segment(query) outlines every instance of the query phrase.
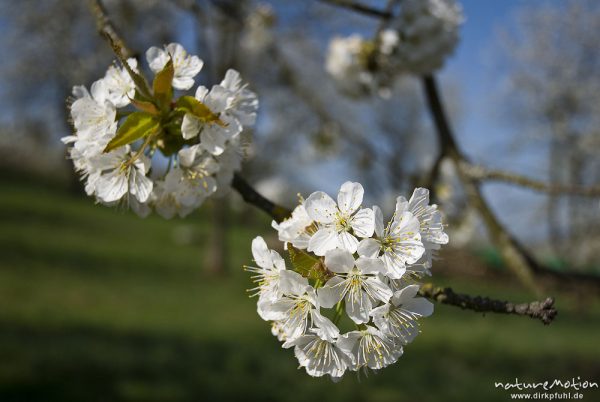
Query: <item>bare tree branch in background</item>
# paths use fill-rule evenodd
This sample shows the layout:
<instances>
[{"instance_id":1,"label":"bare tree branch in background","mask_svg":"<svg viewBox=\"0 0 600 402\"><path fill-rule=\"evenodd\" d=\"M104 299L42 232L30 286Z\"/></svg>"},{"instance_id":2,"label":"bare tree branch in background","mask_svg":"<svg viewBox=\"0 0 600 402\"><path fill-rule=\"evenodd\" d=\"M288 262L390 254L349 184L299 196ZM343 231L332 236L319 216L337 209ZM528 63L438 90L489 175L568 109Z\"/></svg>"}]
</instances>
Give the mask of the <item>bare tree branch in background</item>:
<instances>
[{"instance_id":1,"label":"bare tree branch in background","mask_svg":"<svg viewBox=\"0 0 600 402\"><path fill-rule=\"evenodd\" d=\"M385 19L389 19L394 15L388 10L380 10L363 4L358 2L347 0L320 0L321 2L348 9L362 14L368 16Z\"/></svg>"},{"instance_id":2,"label":"bare tree branch in background","mask_svg":"<svg viewBox=\"0 0 600 402\"><path fill-rule=\"evenodd\" d=\"M501 170L489 169L483 166L471 164L463 161L460 167L466 175L475 180L484 181L498 181L513 184L553 195L574 195L590 197L600 197L600 186L570 186L558 184L551 184L524 176Z\"/></svg>"}]
</instances>

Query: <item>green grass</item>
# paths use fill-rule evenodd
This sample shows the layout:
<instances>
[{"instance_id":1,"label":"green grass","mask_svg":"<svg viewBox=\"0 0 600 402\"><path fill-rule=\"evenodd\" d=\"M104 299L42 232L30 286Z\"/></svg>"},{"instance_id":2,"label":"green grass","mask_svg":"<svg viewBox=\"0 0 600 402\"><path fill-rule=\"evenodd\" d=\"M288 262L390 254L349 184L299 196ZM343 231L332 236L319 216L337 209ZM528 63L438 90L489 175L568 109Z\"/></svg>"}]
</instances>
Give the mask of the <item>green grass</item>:
<instances>
[{"instance_id":1,"label":"green grass","mask_svg":"<svg viewBox=\"0 0 600 402\"><path fill-rule=\"evenodd\" d=\"M339 383L308 377L298 366L291 350L282 350L267 326L255 313L255 300L247 299L248 275L239 267L250 260L250 241L256 235L270 235L269 221L232 227L228 236L229 262L227 277L209 276L202 267L203 256L210 233L205 211L184 220L166 221L156 217L144 219L93 204L92 200L66 195L61 189L3 179L0 186L0 401L216 401L227 400L294 401L418 401L509 400L508 392L494 389L494 381L562 379L576 377L600 382L600 310L596 299L580 302L567 295L558 295L559 318L548 328L528 318L476 314L438 305L433 316L423 321L422 333L396 365L364 378L350 374ZM491 294L517 300L529 300L527 292L499 284L440 278L441 283L452 283L456 289ZM584 391L585 400L598 400L600 391Z\"/></svg>"}]
</instances>

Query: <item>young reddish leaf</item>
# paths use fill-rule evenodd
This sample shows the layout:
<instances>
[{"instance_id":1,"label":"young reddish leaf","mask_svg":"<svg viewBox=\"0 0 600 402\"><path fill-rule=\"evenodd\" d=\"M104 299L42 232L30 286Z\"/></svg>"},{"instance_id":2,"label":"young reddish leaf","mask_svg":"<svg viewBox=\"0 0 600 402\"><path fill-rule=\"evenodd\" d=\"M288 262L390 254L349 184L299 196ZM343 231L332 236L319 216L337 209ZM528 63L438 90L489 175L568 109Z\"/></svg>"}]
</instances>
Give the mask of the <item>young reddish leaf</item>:
<instances>
[{"instance_id":1,"label":"young reddish leaf","mask_svg":"<svg viewBox=\"0 0 600 402\"><path fill-rule=\"evenodd\" d=\"M192 96L182 96L177 100L176 107L182 109L187 113L191 114L203 122L208 123L213 123L217 124L222 127L226 127L226 124L221 120L217 114L213 112L203 103L199 101Z\"/></svg>"},{"instance_id":2,"label":"young reddish leaf","mask_svg":"<svg viewBox=\"0 0 600 402\"><path fill-rule=\"evenodd\" d=\"M157 115L161 112L158 109L152 102L134 99L130 99L131 103L139 110L143 112L145 112L152 115Z\"/></svg>"},{"instance_id":3,"label":"young reddish leaf","mask_svg":"<svg viewBox=\"0 0 600 402\"><path fill-rule=\"evenodd\" d=\"M124 123L120 126L114 138L109 142L104 151L104 152L108 152L117 148L131 143L141 138L143 138L153 134L160 129L160 123L157 118L147 113L141 112L134 112L128 116Z\"/></svg>"},{"instance_id":4,"label":"young reddish leaf","mask_svg":"<svg viewBox=\"0 0 600 402\"><path fill-rule=\"evenodd\" d=\"M173 62L171 58L169 60L161 71L157 73L153 82L153 90L155 98L156 98L161 106L164 107L168 106L170 103L173 95L172 82L174 75L174 69Z\"/></svg>"}]
</instances>

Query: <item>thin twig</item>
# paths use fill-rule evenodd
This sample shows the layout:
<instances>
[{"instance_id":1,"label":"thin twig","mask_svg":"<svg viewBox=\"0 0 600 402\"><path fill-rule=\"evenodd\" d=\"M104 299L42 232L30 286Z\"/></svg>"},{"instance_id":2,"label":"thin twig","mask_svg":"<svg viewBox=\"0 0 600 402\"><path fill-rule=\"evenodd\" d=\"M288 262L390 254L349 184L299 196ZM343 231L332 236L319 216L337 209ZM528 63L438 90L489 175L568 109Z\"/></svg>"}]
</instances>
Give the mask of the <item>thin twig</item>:
<instances>
[{"instance_id":1,"label":"thin twig","mask_svg":"<svg viewBox=\"0 0 600 402\"><path fill-rule=\"evenodd\" d=\"M464 161L459 165L463 171L474 180L483 181L499 181L509 183L554 195L561 195L566 194L590 197L596 197L600 196L600 186L591 186L587 187L579 186L575 186L555 185L510 172L499 170L489 169L485 167L468 163Z\"/></svg>"},{"instance_id":2,"label":"thin twig","mask_svg":"<svg viewBox=\"0 0 600 402\"><path fill-rule=\"evenodd\" d=\"M329 4L335 6L348 9L366 16L387 19L391 18L393 15L390 11L377 9L354 1L344 0L320 0L321 2Z\"/></svg>"},{"instance_id":3,"label":"thin twig","mask_svg":"<svg viewBox=\"0 0 600 402\"><path fill-rule=\"evenodd\" d=\"M505 314L512 314L522 316L528 316L534 319L539 319L546 325L550 324L557 315L557 311L554 307L554 299L549 297L542 301L536 301L516 304L511 302L494 299L488 297L472 296L464 294L456 293L450 288L437 287L430 283L426 283L420 287L419 294L422 296L439 303L455 306L472 311L485 313L487 312Z\"/></svg>"},{"instance_id":4,"label":"thin twig","mask_svg":"<svg viewBox=\"0 0 600 402\"><path fill-rule=\"evenodd\" d=\"M114 45L121 49L121 53L124 59L126 59L133 56L134 54L126 45L119 34L116 28L109 18L105 7L101 0L90 0L90 7L96 19L97 29L101 36L109 38Z\"/></svg>"}]
</instances>

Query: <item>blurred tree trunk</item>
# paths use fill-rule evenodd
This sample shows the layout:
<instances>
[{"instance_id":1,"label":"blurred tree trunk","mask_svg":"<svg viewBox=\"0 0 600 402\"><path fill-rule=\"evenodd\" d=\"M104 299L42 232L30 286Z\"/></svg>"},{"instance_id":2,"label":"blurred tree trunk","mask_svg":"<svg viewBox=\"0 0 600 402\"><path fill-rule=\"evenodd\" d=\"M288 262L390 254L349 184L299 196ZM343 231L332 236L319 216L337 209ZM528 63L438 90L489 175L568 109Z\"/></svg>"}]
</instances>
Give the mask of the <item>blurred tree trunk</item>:
<instances>
[{"instance_id":1,"label":"blurred tree trunk","mask_svg":"<svg viewBox=\"0 0 600 402\"><path fill-rule=\"evenodd\" d=\"M207 272L211 275L218 276L222 276L227 274L228 261L228 244L227 237L229 225L229 221L228 217L229 209L227 203L222 199L217 199L212 202L210 213L210 235L205 245L204 262L204 266Z\"/></svg>"}]
</instances>

